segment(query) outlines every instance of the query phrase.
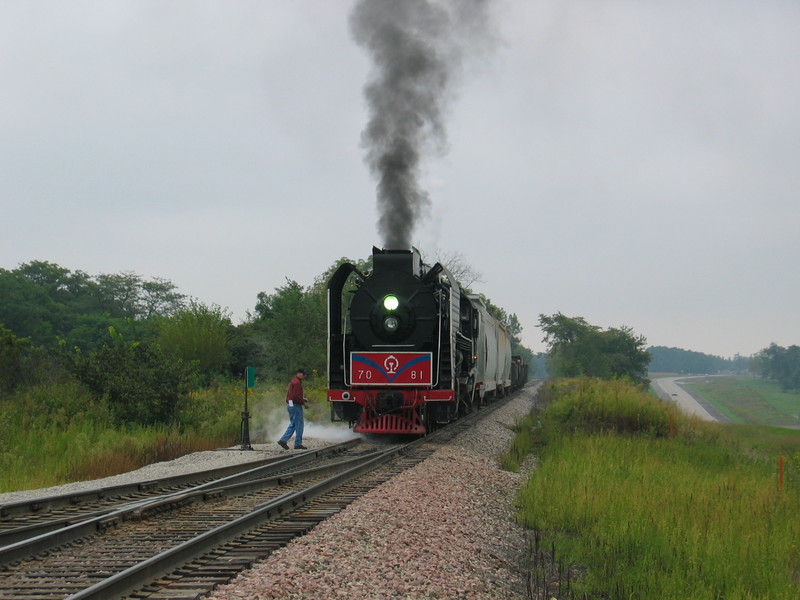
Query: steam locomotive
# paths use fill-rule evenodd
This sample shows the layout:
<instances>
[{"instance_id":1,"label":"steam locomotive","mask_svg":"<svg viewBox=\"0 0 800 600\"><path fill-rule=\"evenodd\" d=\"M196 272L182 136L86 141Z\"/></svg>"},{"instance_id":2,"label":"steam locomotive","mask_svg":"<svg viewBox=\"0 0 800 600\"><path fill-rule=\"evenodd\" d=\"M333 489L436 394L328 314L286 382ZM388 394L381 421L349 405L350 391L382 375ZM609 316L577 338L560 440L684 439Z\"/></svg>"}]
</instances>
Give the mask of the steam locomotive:
<instances>
[{"instance_id":1,"label":"steam locomotive","mask_svg":"<svg viewBox=\"0 0 800 600\"><path fill-rule=\"evenodd\" d=\"M440 263L430 266L423 264L418 250L390 250L373 248L373 270L363 274L352 263L344 263L333 274L328 285L328 395L332 421L347 421L355 432L387 434L425 434L523 385L527 379L527 367L520 357L511 355L511 344L505 326L491 315L480 296L464 293L452 274Z\"/></svg>"}]
</instances>

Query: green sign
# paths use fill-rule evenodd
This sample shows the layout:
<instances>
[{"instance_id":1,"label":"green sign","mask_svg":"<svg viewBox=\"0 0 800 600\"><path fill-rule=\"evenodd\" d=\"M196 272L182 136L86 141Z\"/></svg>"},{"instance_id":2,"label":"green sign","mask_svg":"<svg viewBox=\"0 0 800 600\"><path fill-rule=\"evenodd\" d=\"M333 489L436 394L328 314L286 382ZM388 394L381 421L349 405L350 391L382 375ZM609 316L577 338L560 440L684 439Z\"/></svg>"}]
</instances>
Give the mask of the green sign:
<instances>
[{"instance_id":1,"label":"green sign","mask_svg":"<svg viewBox=\"0 0 800 600\"><path fill-rule=\"evenodd\" d=\"M246 367L246 388L253 388L255 385L255 368L250 366Z\"/></svg>"}]
</instances>

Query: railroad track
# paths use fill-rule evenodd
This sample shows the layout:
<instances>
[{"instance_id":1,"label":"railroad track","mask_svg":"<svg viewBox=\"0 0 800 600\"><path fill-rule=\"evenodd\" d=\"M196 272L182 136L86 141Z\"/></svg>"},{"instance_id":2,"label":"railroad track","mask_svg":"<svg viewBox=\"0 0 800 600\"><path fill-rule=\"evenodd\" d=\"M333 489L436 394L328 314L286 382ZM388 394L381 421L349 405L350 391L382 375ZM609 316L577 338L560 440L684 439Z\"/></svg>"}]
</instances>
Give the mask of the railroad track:
<instances>
[{"instance_id":1,"label":"railroad track","mask_svg":"<svg viewBox=\"0 0 800 600\"><path fill-rule=\"evenodd\" d=\"M311 462L331 460L340 454L349 451L358 444L357 439L315 451L272 456L266 459L135 483L100 487L83 491L57 495L10 503L0 504L0 549L20 541L63 529L94 517L98 517L135 503L191 489L204 489L198 486L219 485L214 483L221 481L228 484L273 476ZM0 552L0 565L9 559ZM43 542L38 548L47 549Z\"/></svg>"},{"instance_id":2,"label":"railroad track","mask_svg":"<svg viewBox=\"0 0 800 600\"><path fill-rule=\"evenodd\" d=\"M287 465L277 461L183 489L131 502L79 517L80 522L0 548L0 600L20 600L142 598L163 599L198 598L308 530L391 477L425 459L440 444L458 434L475 419L498 407L498 403L435 433L408 444L396 444L360 453L357 446L333 447L292 456L284 461L307 459L305 464ZM249 471L264 470L258 476Z\"/></svg>"}]
</instances>

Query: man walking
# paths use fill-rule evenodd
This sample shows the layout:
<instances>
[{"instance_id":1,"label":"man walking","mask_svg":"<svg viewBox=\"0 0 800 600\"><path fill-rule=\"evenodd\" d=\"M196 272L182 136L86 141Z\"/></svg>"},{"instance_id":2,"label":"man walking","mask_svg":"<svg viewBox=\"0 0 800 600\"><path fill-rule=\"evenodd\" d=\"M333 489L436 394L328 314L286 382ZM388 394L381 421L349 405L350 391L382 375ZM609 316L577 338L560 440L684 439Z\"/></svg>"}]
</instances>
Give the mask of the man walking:
<instances>
[{"instance_id":1,"label":"man walking","mask_svg":"<svg viewBox=\"0 0 800 600\"><path fill-rule=\"evenodd\" d=\"M295 442L294 449L308 449L302 443L302 439L304 428L304 416L303 411L306 401L303 390L302 383L306 376L306 369L298 369L294 377L289 384L287 392L286 401L288 407L289 419L289 425L283 435L277 443L284 449L289 449L288 442L292 435L295 434Z\"/></svg>"}]
</instances>

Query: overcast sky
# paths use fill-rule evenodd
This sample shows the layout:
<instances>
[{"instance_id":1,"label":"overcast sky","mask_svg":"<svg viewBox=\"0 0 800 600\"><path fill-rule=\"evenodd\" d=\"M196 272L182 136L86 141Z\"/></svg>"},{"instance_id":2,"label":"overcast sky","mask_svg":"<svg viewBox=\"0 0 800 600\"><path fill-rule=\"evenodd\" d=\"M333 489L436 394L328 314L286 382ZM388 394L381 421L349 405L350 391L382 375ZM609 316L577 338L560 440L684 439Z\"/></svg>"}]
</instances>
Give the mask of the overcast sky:
<instances>
[{"instance_id":1,"label":"overcast sky","mask_svg":"<svg viewBox=\"0 0 800 600\"><path fill-rule=\"evenodd\" d=\"M628 325L654 345L674 346L723 356L752 354L774 342L784 346L800 343L800 3L795 0L493 0L491 14L494 48L481 45L466 64L446 117L448 153L425 161L422 181L433 205L412 236L426 257L461 252L483 279L472 287L521 320L525 345L544 351L537 315L563 312L604 328ZM252 311L259 291L273 292L289 278L308 286L340 257L365 258L379 244L375 186L359 143L368 115L362 91L371 70L368 55L353 41L348 22L352 0L101 0L91 1L0 0L0 267L11 269L36 259L92 274L129 272L172 280L183 294L229 309L236 324Z\"/></svg>"}]
</instances>

